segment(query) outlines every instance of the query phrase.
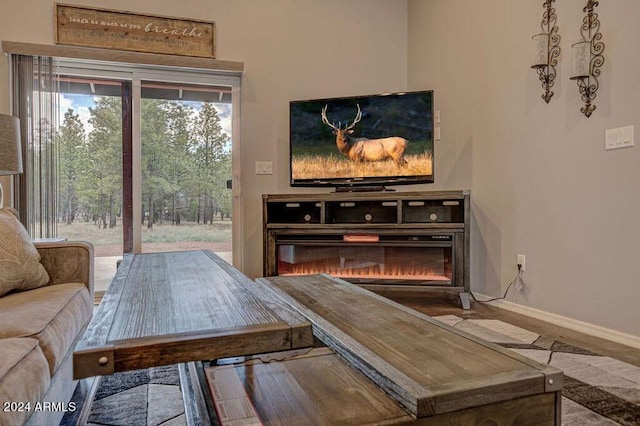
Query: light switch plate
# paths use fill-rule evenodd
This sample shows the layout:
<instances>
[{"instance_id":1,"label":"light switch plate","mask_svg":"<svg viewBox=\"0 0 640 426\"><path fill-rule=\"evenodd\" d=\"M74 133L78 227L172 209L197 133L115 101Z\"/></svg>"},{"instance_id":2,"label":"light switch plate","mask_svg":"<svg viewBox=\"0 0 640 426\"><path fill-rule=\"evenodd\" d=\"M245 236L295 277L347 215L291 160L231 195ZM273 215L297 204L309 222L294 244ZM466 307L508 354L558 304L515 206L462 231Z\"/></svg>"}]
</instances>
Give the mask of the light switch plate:
<instances>
[{"instance_id":1,"label":"light switch plate","mask_svg":"<svg viewBox=\"0 0 640 426\"><path fill-rule=\"evenodd\" d=\"M634 146L634 125L629 126L606 130L605 135L605 149L608 150L614 149Z\"/></svg>"},{"instance_id":2,"label":"light switch plate","mask_svg":"<svg viewBox=\"0 0 640 426\"><path fill-rule=\"evenodd\" d=\"M437 142L438 141L441 139L441 131L439 126L434 128L434 138Z\"/></svg>"},{"instance_id":3,"label":"light switch plate","mask_svg":"<svg viewBox=\"0 0 640 426\"><path fill-rule=\"evenodd\" d=\"M273 174L273 162L267 161L256 161L255 166L255 173L258 175L269 175Z\"/></svg>"},{"instance_id":4,"label":"light switch plate","mask_svg":"<svg viewBox=\"0 0 640 426\"><path fill-rule=\"evenodd\" d=\"M434 124L440 124L441 121L440 110L436 110L434 113Z\"/></svg>"}]
</instances>

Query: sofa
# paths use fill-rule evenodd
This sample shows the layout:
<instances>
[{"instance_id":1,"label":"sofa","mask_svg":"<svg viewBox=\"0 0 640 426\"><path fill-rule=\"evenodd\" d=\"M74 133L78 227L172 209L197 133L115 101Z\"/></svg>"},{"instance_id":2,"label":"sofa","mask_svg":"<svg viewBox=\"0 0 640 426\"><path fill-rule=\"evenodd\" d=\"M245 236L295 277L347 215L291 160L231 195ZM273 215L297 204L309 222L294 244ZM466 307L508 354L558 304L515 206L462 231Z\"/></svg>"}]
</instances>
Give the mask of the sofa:
<instances>
[{"instance_id":1,"label":"sofa","mask_svg":"<svg viewBox=\"0 0 640 426\"><path fill-rule=\"evenodd\" d=\"M89 322L93 312L93 246L88 242L49 242L33 243L24 229L10 209L0 209L0 404L0 425L57 425L66 412L79 409L71 399L77 384L72 373L73 350Z\"/></svg>"}]
</instances>

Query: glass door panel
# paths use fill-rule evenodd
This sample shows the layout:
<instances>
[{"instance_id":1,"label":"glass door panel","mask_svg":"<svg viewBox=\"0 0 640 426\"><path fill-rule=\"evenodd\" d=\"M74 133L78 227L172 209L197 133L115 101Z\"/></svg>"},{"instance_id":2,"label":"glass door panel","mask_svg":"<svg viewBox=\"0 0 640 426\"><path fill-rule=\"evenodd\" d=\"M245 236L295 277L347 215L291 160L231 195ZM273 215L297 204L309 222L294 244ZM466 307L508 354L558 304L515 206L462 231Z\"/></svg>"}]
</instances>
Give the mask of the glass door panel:
<instances>
[{"instance_id":1,"label":"glass door panel","mask_svg":"<svg viewBox=\"0 0 640 426\"><path fill-rule=\"evenodd\" d=\"M122 93L125 82L117 80L59 75L60 119L57 133L58 155L58 235L69 240L80 240L92 242L95 250L96 290L101 291L105 289L115 272L117 260L122 258L123 248L123 194L122 159L123 139L122 122L123 100Z\"/></svg>"},{"instance_id":2,"label":"glass door panel","mask_svg":"<svg viewBox=\"0 0 640 426\"><path fill-rule=\"evenodd\" d=\"M150 81L142 80L141 85L140 113L141 157L142 252L153 252L198 249L208 249L216 252L231 263L232 241L232 194L226 182L232 178L232 108L230 87Z\"/></svg>"}]
</instances>

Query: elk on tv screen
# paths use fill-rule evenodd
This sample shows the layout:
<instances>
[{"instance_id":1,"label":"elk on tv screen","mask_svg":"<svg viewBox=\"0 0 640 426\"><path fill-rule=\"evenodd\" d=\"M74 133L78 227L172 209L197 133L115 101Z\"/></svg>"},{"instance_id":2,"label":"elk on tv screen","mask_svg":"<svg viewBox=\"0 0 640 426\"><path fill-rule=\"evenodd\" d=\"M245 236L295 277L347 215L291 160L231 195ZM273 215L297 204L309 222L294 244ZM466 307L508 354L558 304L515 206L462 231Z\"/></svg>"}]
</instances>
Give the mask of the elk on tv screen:
<instances>
[{"instance_id":1,"label":"elk on tv screen","mask_svg":"<svg viewBox=\"0 0 640 426\"><path fill-rule=\"evenodd\" d=\"M399 93L294 101L290 102L290 182L292 186L324 186L347 187L395 185L434 182L433 103L433 90Z\"/></svg>"}]
</instances>

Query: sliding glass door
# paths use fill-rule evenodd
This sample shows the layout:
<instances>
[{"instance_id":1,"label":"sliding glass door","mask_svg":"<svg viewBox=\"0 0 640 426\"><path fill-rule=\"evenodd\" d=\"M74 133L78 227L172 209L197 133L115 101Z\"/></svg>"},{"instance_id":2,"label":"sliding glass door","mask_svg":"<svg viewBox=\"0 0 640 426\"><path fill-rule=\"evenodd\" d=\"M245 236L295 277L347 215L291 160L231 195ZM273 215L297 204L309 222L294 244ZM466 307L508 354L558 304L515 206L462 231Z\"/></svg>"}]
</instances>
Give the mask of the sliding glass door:
<instances>
[{"instance_id":1,"label":"sliding glass door","mask_svg":"<svg viewBox=\"0 0 640 426\"><path fill-rule=\"evenodd\" d=\"M210 249L240 268L240 251L234 249L239 240L240 222L238 157L239 77L209 74L202 72L182 72L171 69L143 69L110 64L73 62L62 64L59 75L60 107L58 197L59 225L58 236L91 241L96 248L96 270L106 260L115 274L116 259L128 252L172 251L190 249Z\"/></svg>"}]
</instances>

